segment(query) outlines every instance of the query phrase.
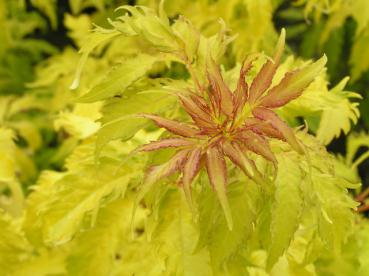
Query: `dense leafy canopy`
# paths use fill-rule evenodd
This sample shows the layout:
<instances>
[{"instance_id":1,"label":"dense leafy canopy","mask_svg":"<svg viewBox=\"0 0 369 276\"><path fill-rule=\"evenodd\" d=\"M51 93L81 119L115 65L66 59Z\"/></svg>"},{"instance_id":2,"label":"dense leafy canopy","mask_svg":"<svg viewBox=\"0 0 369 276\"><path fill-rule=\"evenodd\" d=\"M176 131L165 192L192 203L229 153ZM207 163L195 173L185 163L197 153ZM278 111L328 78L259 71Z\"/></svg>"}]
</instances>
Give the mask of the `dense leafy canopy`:
<instances>
[{"instance_id":1,"label":"dense leafy canopy","mask_svg":"<svg viewBox=\"0 0 369 276\"><path fill-rule=\"evenodd\" d=\"M291 4L276 0L160 1L148 0L128 1L92 0L68 0L69 13L60 20L61 8L56 1L0 1L0 122L0 275L315 275L367 275L369 270L369 222L358 211L368 210L368 190L360 191L361 180L358 171L369 155L361 149L369 147L369 137L364 131L349 133L360 118L359 102L366 94L351 91L354 83L347 77L332 73L331 52L321 55L342 25L353 18L357 24L349 60L351 76L359 83L368 67L358 53L366 55L367 5L366 1L335 0L325 1L315 0L295 1ZM66 26L69 44L58 48L38 37L41 32L60 30L61 26ZM333 154L326 149L342 135L347 135L345 154ZM280 35L273 19L278 17L290 23ZM295 51L308 59L294 55L293 37L302 37L301 49Z\"/></svg>"}]
</instances>

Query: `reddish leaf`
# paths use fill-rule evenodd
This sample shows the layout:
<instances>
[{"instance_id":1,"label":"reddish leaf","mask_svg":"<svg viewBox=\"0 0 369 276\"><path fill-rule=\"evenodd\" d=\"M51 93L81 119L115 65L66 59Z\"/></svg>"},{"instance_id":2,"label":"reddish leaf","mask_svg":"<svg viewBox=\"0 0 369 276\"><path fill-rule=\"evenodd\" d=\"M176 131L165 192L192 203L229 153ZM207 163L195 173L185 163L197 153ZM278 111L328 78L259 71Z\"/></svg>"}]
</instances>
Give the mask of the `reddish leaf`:
<instances>
[{"instance_id":1,"label":"reddish leaf","mask_svg":"<svg viewBox=\"0 0 369 276\"><path fill-rule=\"evenodd\" d=\"M304 153L299 143L296 138L292 129L283 121L279 118L277 114L270 110L266 108L262 107L258 107L253 110L253 112L254 116L260 119L268 122L276 129L281 133L287 142L291 145L293 149L300 153Z\"/></svg>"},{"instance_id":2,"label":"reddish leaf","mask_svg":"<svg viewBox=\"0 0 369 276\"><path fill-rule=\"evenodd\" d=\"M228 116L232 116L233 106L233 94L225 83L221 74L220 68L209 55L208 62L208 78L213 90L215 98L215 102L219 110L221 110L224 114Z\"/></svg>"},{"instance_id":3,"label":"reddish leaf","mask_svg":"<svg viewBox=\"0 0 369 276\"><path fill-rule=\"evenodd\" d=\"M142 146L138 148L138 151L147 151L145 152L151 151L155 151L155 150L167 148L172 147L184 147L194 145L194 142L189 140L187 140L180 138L167 138L169 139L164 139L157 141L149 142L151 143Z\"/></svg>"},{"instance_id":4,"label":"reddish leaf","mask_svg":"<svg viewBox=\"0 0 369 276\"><path fill-rule=\"evenodd\" d=\"M240 143L241 148L246 149L244 150L249 150L257 154L262 156L266 159L272 162L275 168L277 165L277 161L273 153L270 148L268 141L266 140L262 137L250 131L246 131L239 134L238 135L239 140L243 142L244 143Z\"/></svg>"},{"instance_id":5,"label":"reddish leaf","mask_svg":"<svg viewBox=\"0 0 369 276\"><path fill-rule=\"evenodd\" d=\"M185 161L190 150L181 150L174 155L169 161L161 165L151 167L146 173L143 185L142 185L137 197L137 202L141 201L143 198L149 191L154 184L161 179L169 176L173 174L178 170L179 170Z\"/></svg>"},{"instance_id":6,"label":"reddish leaf","mask_svg":"<svg viewBox=\"0 0 369 276\"><path fill-rule=\"evenodd\" d=\"M221 205L225 214L225 215L229 229L232 230L233 226L233 222L231 212L228 201L226 193L227 175L227 170L226 165L223 154L221 152L218 147L209 147L206 153L206 166L209 179L210 182L216 192Z\"/></svg>"},{"instance_id":7,"label":"reddish leaf","mask_svg":"<svg viewBox=\"0 0 369 276\"><path fill-rule=\"evenodd\" d=\"M200 161L202 153L202 151L200 148L196 148L190 152L184 166L183 173L183 185L186 197L190 205L192 207L191 187L192 182L198 173L200 169Z\"/></svg>"},{"instance_id":8,"label":"reddish leaf","mask_svg":"<svg viewBox=\"0 0 369 276\"><path fill-rule=\"evenodd\" d=\"M200 108L206 112L209 112L210 108L209 110L209 106L208 104L204 98L200 96L195 94L196 93L192 93L191 92L190 97Z\"/></svg>"},{"instance_id":9,"label":"reddish leaf","mask_svg":"<svg viewBox=\"0 0 369 276\"><path fill-rule=\"evenodd\" d=\"M272 82L275 73L279 65L282 54L284 49L285 39L285 31L283 28L276 47L275 53L273 57L273 61L269 60L265 63L259 72L254 79L251 85L250 90L250 94L249 99L250 105L253 105L263 94L270 86Z\"/></svg>"},{"instance_id":10,"label":"reddish leaf","mask_svg":"<svg viewBox=\"0 0 369 276\"><path fill-rule=\"evenodd\" d=\"M237 166L249 177L252 179L254 175L255 167L255 166L252 161L248 159L242 151L237 144L233 143L233 144L227 141L222 146L223 151L226 156Z\"/></svg>"},{"instance_id":11,"label":"reddish leaf","mask_svg":"<svg viewBox=\"0 0 369 276\"><path fill-rule=\"evenodd\" d=\"M267 122L259 119L257 118L247 118L245 121L244 128L252 130L254 132L259 135L264 135L272 138L276 138L281 140L285 140L285 139L281 132L276 129Z\"/></svg>"},{"instance_id":12,"label":"reddish leaf","mask_svg":"<svg viewBox=\"0 0 369 276\"><path fill-rule=\"evenodd\" d=\"M266 107L270 107L274 108L282 106L286 104L292 100L300 96L305 88L310 84L321 71L324 67L327 61L325 54L324 56L314 63L307 66L299 70L294 71L286 73L284 77L279 84L272 88L268 94L261 99L260 105Z\"/></svg>"},{"instance_id":13,"label":"reddish leaf","mask_svg":"<svg viewBox=\"0 0 369 276\"><path fill-rule=\"evenodd\" d=\"M198 132L199 131L185 123L180 122L167 119L155 115L147 114L142 114L138 116L140 116L153 120L157 126L164 128L173 133L184 137L193 137L197 136Z\"/></svg>"},{"instance_id":14,"label":"reddish leaf","mask_svg":"<svg viewBox=\"0 0 369 276\"><path fill-rule=\"evenodd\" d=\"M246 102L248 98L248 86L245 80L245 76L252 66L252 62L255 60L255 56L248 56L250 57L246 58L240 71L240 75L236 90L235 89L233 101L235 117L241 111Z\"/></svg>"},{"instance_id":15,"label":"reddish leaf","mask_svg":"<svg viewBox=\"0 0 369 276\"><path fill-rule=\"evenodd\" d=\"M182 105L185 110L191 117L198 126L209 127L214 127L214 123L212 121L209 110L204 110L204 108L197 102L193 100L192 99L179 94L180 95L178 95L181 101Z\"/></svg>"}]
</instances>

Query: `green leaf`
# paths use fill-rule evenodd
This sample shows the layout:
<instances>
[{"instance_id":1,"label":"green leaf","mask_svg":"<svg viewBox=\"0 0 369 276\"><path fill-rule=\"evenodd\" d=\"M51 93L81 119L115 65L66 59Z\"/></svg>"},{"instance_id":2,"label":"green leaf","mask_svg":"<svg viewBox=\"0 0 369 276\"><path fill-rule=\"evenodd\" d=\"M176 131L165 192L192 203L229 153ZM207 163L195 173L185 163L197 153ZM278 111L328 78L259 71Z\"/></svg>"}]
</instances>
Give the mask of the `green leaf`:
<instances>
[{"instance_id":1,"label":"green leaf","mask_svg":"<svg viewBox=\"0 0 369 276\"><path fill-rule=\"evenodd\" d=\"M271 236L272 237L267 263L267 267L271 268L288 247L297 229L302 208L303 200L299 186L304 177L301 172L299 165L295 160L288 158L288 155L280 155L278 159L278 174L275 183L276 188L274 201L272 205Z\"/></svg>"},{"instance_id":2,"label":"green leaf","mask_svg":"<svg viewBox=\"0 0 369 276\"><path fill-rule=\"evenodd\" d=\"M354 102L350 102L350 98L362 98L358 94L351 92L347 91L343 91L344 88L349 79L350 78L345 78L327 93L325 94L326 100L329 104L329 108L327 108L323 111L320 122L319 127L317 131L317 138L324 144L328 144L335 138L339 137L342 130L346 135L351 128L351 122L356 125L358 118L360 115L358 108L358 103ZM336 118L333 121L332 118Z\"/></svg>"},{"instance_id":3,"label":"green leaf","mask_svg":"<svg viewBox=\"0 0 369 276\"><path fill-rule=\"evenodd\" d=\"M129 217L132 209L132 203L126 200L119 200L114 202L113 202L101 209L97 217L94 227L81 234L77 239L76 242L72 247L70 255L67 259L67 267L68 275L90 275L101 276L110 275L114 270L114 266L119 260L117 257L118 247L123 237L122 227L128 228L129 223L127 218Z\"/></svg>"},{"instance_id":4,"label":"green leaf","mask_svg":"<svg viewBox=\"0 0 369 276\"><path fill-rule=\"evenodd\" d=\"M353 45L350 55L349 64L350 64L353 81L357 81L360 76L366 71L369 69L369 60L368 62L369 52L367 48L367 47L369 40L369 29L366 29L364 33L356 39L356 40Z\"/></svg>"},{"instance_id":5,"label":"green leaf","mask_svg":"<svg viewBox=\"0 0 369 276\"><path fill-rule=\"evenodd\" d=\"M143 76L152 68L153 64L159 60L159 58L152 55L140 54L133 58L128 59L118 66L110 71L102 82L94 87L86 94L78 99L82 102L93 102L101 100L112 97L117 94L121 94L132 84L138 79Z\"/></svg>"},{"instance_id":6,"label":"green leaf","mask_svg":"<svg viewBox=\"0 0 369 276\"><path fill-rule=\"evenodd\" d=\"M226 220L218 203L208 204L207 208L200 211L200 229L203 241L202 244L209 250L214 273L227 268L228 261L235 257L244 249L248 247L248 241L254 230L253 224L257 216L261 201L261 189L252 181L245 177L240 181L229 183L227 195L232 215L234 228L230 232ZM207 189L207 193L215 193L212 191ZM200 204L203 199L199 199ZM218 201L214 198L213 200Z\"/></svg>"},{"instance_id":7,"label":"green leaf","mask_svg":"<svg viewBox=\"0 0 369 276\"><path fill-rule=\"evenodd\" d=\"M43 245L43 236L41 232L42 221L38 215L38 210L42 209L42 204L48 200L52 195L53 191L53 187L58 180L62 178L64 174L59 172L51 171L44 170L40 175L35 186L31 188L33 188L31 193L27 199L27 211L22 226L25 232L27 238L33 245L38 246Z\"/></svg>"},{"instance_id":8,"label":"green leaf","mask_svg":"<svg viewBox=\"0 0 369 276\"><path fill-rule=\"evenodd\" d=\"M132 137L136 132L144 127L148 125L148 119L138 118L134 115L138 113L150 113L159 114L172 109L176 102L176 97L166 94L165 89L151 89L153 90L135 91L128 92L121 98L115 98L109 101L103 109L103 116L102 120L104 124L98 133L98 137L96 145L96 153L98 154L106 143L112 140L119 138L123 140L126 140Z\"/></svg>"},{"instance_id":9,"label":"green leaf","mask_svg":"<svg viewBox=\"0 0 369 276\"><path fill-rule=\"evenodd\" d=\"M194 251L199 234L198 230L193 221L192 214L187 204L182 190L176 189L167 192L160 204L157 225L153 233L152 246L158 249L157 254L166 261L166 265L165 272L161 275L187 275L185 276L200 275L208 276L212 275L210 261L209 252L204 248L195 252Z\"/></svg>"},{"instance_id":10,"label":"green leaf","mask_svg":"<svg viewBox=\"0 0 369 276\"><path fill-rule=\"evenodd\" d=\"M352 229L354 216L352 209L355 209L358 204L346 190L356 183L351 183L347 180L340 177L340 173L335 171L338 168L334 166L332 158L315 138L300 132L299 137L310 150L308 159L302 160L296 159L295 163L299 163L307 175L306 180L301 183L301 188L303 192L304 202L304 212L312 212L314 222L309 223L316 226L316 232L325 247L329 250L333 250L335 254L340 254L342 245L346 240Z\"/></svg>"},{"instance_id":11,"label":"green leaf","mask_svg":"<svg viewBox=\"0 0 369 276\"><path fill-rule=\"evenodd\" d=\"M352 165L357 166L366 159L363 160L362 156L363 156L368 153L366 152L364 155L364 152L360 157L359 155L355 161L356 156L358 151L361 147L365 147L369 148L369 136L366 132L356 133L354 132L349 135L347 139L346 148L346 155L345 157L347 166L348 165Z\"/></svg>"},{"instance_id":12,"label":"green leaf","mask_svg":"<svg viewBox=\"0 0 369 276\"><path fill-rule=\"evenodd\" d=\"M39 250L42 251L38 255L33 257L28 260L24 261L16 267L12 275L17 276L38 275L38 276L61 275L65 275L67 271L66 270L65 265L66 251L61 250L57 250L43 251Z\"/></svg>"},{"instance_id":13,"label":"green leaf","mask_svg":"<svg viewBox=\"0 0 369 276\"><path fill-rule=\"evenodd\" d=\"M325 243L326 247L338 254L341 252L341 248L343 243L347 238L351 231L353 226L354 213L350 209L357 207L357 202L347 195L344 194L341 187L336 186L335 179L322 175L317 174L313 175L313 179L317 195L321 198L320 211L318 223L318 232L323 242Z\"/></svg>"},{"instance_id":14,"label":"green leaf","mask_svg":"<svg viewBox=\"0 0 369 276\"><path fill-rule=\"evenodd\" d=\"M37 191L33 197L35 204L33 211L37 214L36 218L34 222L35 226L29 225L31 231L41 227L43 241L52 245L62 244L70 240L80 229L85 227L85 222L89 222L93 226L95 218L94 214L98 214L99 210L101 204L105 204L117 198L124 197L126 189L132 178L140 174L142 168L138 169L132 162L123 168L118 168L118 162L106 158L99 161L103 164L98 166L92 165L85 165L75 171L67 172L61 177L57 177L55 183L48 183L47 189L41 189ZM43 192L47 192L46 196L42 196Z\"/></svg>"},{"instance_id":15,"label":"green leaf","mask_svg":"<svg viewBox=\"0 0 369 276\"><path fill-rule=\"evenodd\" d=\"M42 11L42 12L46 14L46 16L50 19L51 25L53 29L56 29L57 25L56 5L56 0L31 0L31 4Z\"/></svg>"},{"instance_id":16,"label":"green leaf","mask_svg":"<svg viewBox=\"0 0 369 276\"><path fill-rule=\"evenodd\" d=\"M320 121L317 131L317 138L324 144L329 144L334 138L339 136L342 131L346 134L351 128L351 121L354 125L357 122L359 115L358 103L351 100L361 98L359 94L343 90L348 81L347 77L343 79L334 87L330 90L328 90L328 83L325 79L325 74L322 72L309 86L300 97L290 102L284 107L281 110L284 118L290 120L301 116L307 119L313 117ZM334 120L330 118L338 118Z\"/></svg>"},{"instance_id":17,"label":"green leaf","mask_svg":"<svg viewBox=\"0 0 369 276\"><path fill-rule=\"evenodd\" d=\"M111 32L99 32L100 29L97 28L88 36L84 42L84 43L79 52L82 54L79 60L76 71L75 77L71 85L70 84L70 89L74 89L78 88L83 68L87 60L89 55L93 52L95 48L102 44L107 42L121 33L113 31Z\"/></svg>"},{"instance_id":18,"label":"green leaf","mask_svg":"<svg viewBox=\"0 0 369 276\"><path fill-rule=\"evenodd\" d=\"M12 220L10 216L6 215L3 210L0 210L0 267L0 271L1 275L14 275L12 273L22 261L28 259L31 255L32 249L21 233L18 229L17 224Z\"/></svg>"}]
</instances>

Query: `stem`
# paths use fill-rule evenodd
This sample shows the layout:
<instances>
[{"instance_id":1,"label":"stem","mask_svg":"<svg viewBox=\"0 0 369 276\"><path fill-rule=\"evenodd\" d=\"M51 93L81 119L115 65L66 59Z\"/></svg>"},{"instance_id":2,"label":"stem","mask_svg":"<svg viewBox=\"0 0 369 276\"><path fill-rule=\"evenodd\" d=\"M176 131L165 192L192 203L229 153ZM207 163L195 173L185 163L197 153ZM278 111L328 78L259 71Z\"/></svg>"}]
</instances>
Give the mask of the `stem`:
<instances>
[{"instance_id":1,"label":"stem","mask_svg":"<svg viewBox=\"0 0 369 276\"><path fill-rule=\"evenodd\" d=\"M363 206L359 206L357 209L357 211L358 213L368 211L369 209L369 205L361 205Z\"/></svg>"},{"instance_id":2,"label":"stem","mask_svg":"<svg viewBox=\"0 0 369 276\"><path fill-rule=\"evenodd\" d=\"M357 159L352 165L352 166L350 167L355 168L358 166L364 161L368 158L369 158L369 151L367 151L367 152L363 154L358 158Z\"/></svg>"},{"instance_id":3,"label":"stem","mask_svg":"<svg viewBox=\"0 0 369 276\"><path fill-rule=\"evenodd\" d=\"M194 69L190 60L189 61L189 57L187 56L185 51L178 53L177 56L179 59L183 61L187 69L190 74L191 78L192 79L194 83L196 88L201 92L202 96L204 96L204 90L195 74ZM184 48L185 48L184 44L183 47Z\"/></svg>"},{"instance_id":4,"label":"stem","mask_svg":"<svg viewBox=\"0 0 369 276\"><path fill-rule=\"evenodd\" d=\"M356 200L360 202L363 202L369 195L369 187L368 187L358 195L355 197L355 201Z\"/></svg>"},{"instance_id":5,"label":"stem","mask_svg":"<svg viewBox=\"0 0 369 276\"><path fill-rule=\"evenodd\" d=\"M198 78L197 78L192 65L188 60L187 58L186 62L186 66L188 71L189 71L191 78L193 81L198 91L200 91L203 96L204 96L204 90L199 81Z\"/></svg>"}]
</instances>

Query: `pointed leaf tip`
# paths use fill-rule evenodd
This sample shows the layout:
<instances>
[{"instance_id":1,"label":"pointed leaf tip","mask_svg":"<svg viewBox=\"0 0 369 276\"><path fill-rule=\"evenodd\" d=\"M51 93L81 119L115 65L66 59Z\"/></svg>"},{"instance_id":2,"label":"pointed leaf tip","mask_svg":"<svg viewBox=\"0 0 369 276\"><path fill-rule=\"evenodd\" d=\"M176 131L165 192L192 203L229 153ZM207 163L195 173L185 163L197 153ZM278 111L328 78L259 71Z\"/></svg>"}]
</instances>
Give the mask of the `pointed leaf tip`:
<instances>
[{"instance_id":1,"label":"pointed leaf tip","mask_svg":"<svg viewBox=\"0 0 369 276\"><path fill-rule=\"evenodd\" d=\"M168 139L157 140L159 141L154 141L144 145L140 146L137 150L140 151L147 151L145 152L153 151L161 149L169 148L184 147L193 145L193 142L185 139L179 138L166 138Z\"/></svg>"},{"instance_id":2,"label":"pointed leaf tip","mask_svg":"<svg viewBox=\"0 0 369 276\"><path fill-rule=\"evenodd\" d=\"M158 181L175 173L182 166L186 159L189 152L190 151L185 149L177 152L169 161L161 165L153 166L147 171L141 188L138 193L136 200L137 203L141 201L145 196Z\"/></svg>"},{"instance_id":3,"label":"pointed leaf tip","mask_svg":"<svg viewBox=\"0 0 369 276\"><path fill-rule=\"evenodd\" d=\"M261 120L267 121L273 127L281 133L287 142L288 143L290 144L292 148L298 152L298 153L303 154L304 152L292 129L274 112L272 110L262 107L258 107L253 110L253 115L257 118Z\"/></svg>"},{"instance_id":4,"label":"pointed leaf tip","mask_svg":"<svg viewBox=\"0 0 369 276\"><path fill-rule=\"evenodd\" d=\"M269 60L264 64L256 76L253 80L250 89L250 94L249 101L252 106L264 93L265 93L272 83L273 78L277 69L279 66L282 55L284 50L285 44L285 29L281 29L281 34L277 43L275 51L273 57L273 61Z\"/></svg>"},{"instance_id":5,"label":"pointed leaf tip","mask_svg":"<svg viewBox=\"0 0 369 276\"><path fill-rule=\"evenodd\" d=\"M261 99L261 104L262 106L274 108L283 106L292 100L300 96L304 90L308 87L319 74L324 67L327 61L325 54L319 60L300 69L290 72L286 73L283 79L275 86L270 90L268 94Z\"/></svg>"},{"instance_id":6,"label":"pointed leaf tip","mask_svg":"<svg viewBox=\"0 0 369 276\"><path fill-rule=\"evenodd\" d=\"M230 116L232 115L233 107L233 95L229 88L225 82L221 73L220 67L209 54L207 63L208 77L209 82L212 88L214 94L215 102L218 105L217 108L222 111L225 115Z\"/></svg>"},{"instance_id":7,"label":"pointed leaf tip","mask_svg":"<svg viewBox=\"0 0 369 276\"><path fill-rule=\"evenodd\" d=\"M176 121L163 118L162 117L150 114L139 114L136 116L145 118L150 119L158 126L162 128L164 128L170 132L185 137L193 137L197 136L198 132L198 130L197 130L188 124Z\"/></svg>"}]
</instances>

